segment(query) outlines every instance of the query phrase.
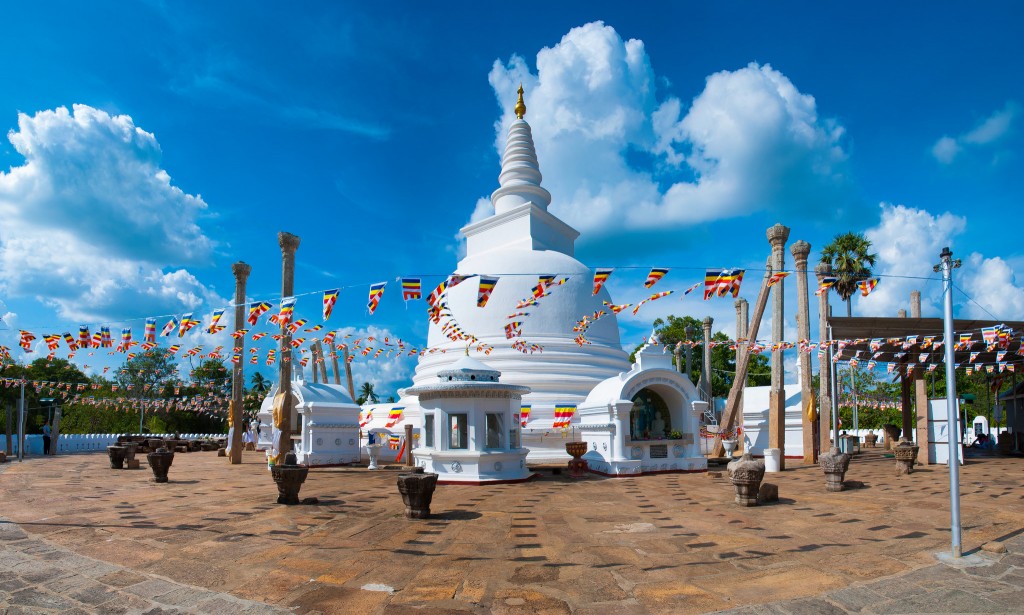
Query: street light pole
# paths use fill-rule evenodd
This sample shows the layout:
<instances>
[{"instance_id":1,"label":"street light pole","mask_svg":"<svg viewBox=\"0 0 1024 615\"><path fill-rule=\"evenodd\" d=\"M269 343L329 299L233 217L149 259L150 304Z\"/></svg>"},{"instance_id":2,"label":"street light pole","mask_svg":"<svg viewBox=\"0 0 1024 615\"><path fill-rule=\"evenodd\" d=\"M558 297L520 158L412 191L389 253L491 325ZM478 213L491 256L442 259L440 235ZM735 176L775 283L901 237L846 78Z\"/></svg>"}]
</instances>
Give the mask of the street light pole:
<instances>
[{"instance_id":1,"label":"street light pole","mask_svg":"<svg viewBox=\"0 0 1024 615\"><path fill-rule=\"evenodd\" d=\"M937 272L941 270L943 275L944 297L944 327L945 361L947 388L947 429L951 519L952 556L958 559L962 554L959 482L959 463L958 454L959 442L958 413L955 378L953 316L952 309L952 269L961 267L961 260L952 260L952 252L945 246L940 254L941 263L933 268Z\"/></svg>"}]
</instances>

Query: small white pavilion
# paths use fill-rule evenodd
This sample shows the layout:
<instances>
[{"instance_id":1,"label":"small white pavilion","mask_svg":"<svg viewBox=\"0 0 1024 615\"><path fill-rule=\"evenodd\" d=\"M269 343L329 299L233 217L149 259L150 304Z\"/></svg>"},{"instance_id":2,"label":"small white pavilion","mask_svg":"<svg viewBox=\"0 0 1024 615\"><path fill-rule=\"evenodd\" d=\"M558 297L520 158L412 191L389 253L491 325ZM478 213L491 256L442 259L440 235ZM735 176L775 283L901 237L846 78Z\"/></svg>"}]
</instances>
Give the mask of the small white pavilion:
<instances>
[{"instance_id":1,"label":"small white pavilion","mask_svg":"<svg viewBox=\"0 0 1024 615\"><path fill-rule=\"evenodd\" d=\"M293 448L299 463L311 466L327 466L360 462L359 421L360 407L351 399L345 387L333 384L310 382L305 380L301 366L295 363L292 370L292 432ZM278 385L274 385L262 403L258 417L260 421L259 446L269 450L272 446L272 422L273 402L278 390Z\"/></svg>"},{"instance_id":2,"label":"small white pavilion","mask_svg":"<svg viewBox=\"0 0 1024 615\"><path fill-rule=\"evenodd\" d=\"M579 433L590 449L583 457L592 472L613 477L668 472L699 472L707 470L707 463L697 444L700 425L699 419L708 404L701 400L694 384L672 366L672 356L653 333L648 341L636 354L636 362L629 371L607 379L597 385L579 407Z\"/></svg>"},{"instance_id":3,"label":"small white pavilion","mask_svg":"<svg viewBox=\"0 0 1024 615\"><path fill-rule=\"evenodd\" d=\"M520 446L520 410L522 397L530 391L529 387L500 383L500 372L475 359L465 356L437 373L437 383L419 385L408 390L408 394L417 395L422 412L422 424L419 441L413 452L415 463L429 472L438 473L438 483L473 484L519 482L532 477L525 464L528 450Z\"/></svg>"}]
</instances>

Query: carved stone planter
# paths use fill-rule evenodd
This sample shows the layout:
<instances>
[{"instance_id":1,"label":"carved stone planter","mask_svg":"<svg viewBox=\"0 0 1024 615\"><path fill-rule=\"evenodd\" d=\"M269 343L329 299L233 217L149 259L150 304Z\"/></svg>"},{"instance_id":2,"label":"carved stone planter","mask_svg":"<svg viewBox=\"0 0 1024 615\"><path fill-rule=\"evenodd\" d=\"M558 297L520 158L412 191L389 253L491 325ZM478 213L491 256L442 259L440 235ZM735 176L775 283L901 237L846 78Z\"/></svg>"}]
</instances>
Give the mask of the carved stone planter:
<instances>
[{"instance_id":1,"label":"carved stone planter","mask_svg":"<svg viewBox=\"0 0 1024 615\"><path fill-rule=\"evenodd\" d=\"M298 495L302 485L306 479L309 471L308 466L298 465L296 456L292 451L286 454L284 463L271 467L272 476L278 488L279 496L277 500L278 504L294 505L301 504Z\"/></svg>"},{"instance_id":2,"label":"carved stone planter","mask_svg":"<svg viewBox=\"0 0 1024 615\"><path fill-rule=\"evenodd\" d=\"M580 458L587 452L587 442L578 441L576 442L565 442L565 450L572 458L568 463L568 473L571 478L584 478L589 470L588 462Z\"/></svg>"},{"instance_id":3,"label":"carved stone planter","mask_svg":"<svg viewBox=\"0 0 1024 615\"><path fill-rule=\"evenodd\" d=\"M162 447L153 452L148 454L147 459L154 476L153 482L164 483L168 482L168 472L174 457L174 452L170 451Z\"/></svg>"},{"instance_id":4,"label":"carved stone planter","mask_svg":"<svg viewBox=\"0 0 1024 615\"><path fill-rule=\"evenodd\" d=\"M406 507L405 516L411 519L424 519L430 517L430 505L437 481L438 475L434 473L410 473L399 475L397 479L398 488Z\"/></svg>"},{"instance_id":5,"label":"carved stone planter","mask_svg":"<svg viewBox=\"0 0 1024 615\"><path fill-rule=\"evenodd\" d=\"M378 465L379 451L383 446L380 444L368 444L366 447L369 457L369 461L368 470L378 470Z\"/></svg>"},{"instance_id":6,"label":"carved stone planter","mask_svg":"<svg viewBox=\"0 0 1024 615\"><path fill-rule=\"evenodd\" d=\"M833 492L838 492L844 489L843 483L846 472L849 466L850 458L849 454L842 453L835 447L831 447L830 452L819 457L819 465L825 475L826 481L826 491Z\"/></svg>"},{"instance_id":7,"label":"carved stone planter","mask_svg":"<svg viewBox=\"0 0 1024 615\"><path fill-rule=\"evenodd\" d=\"M722 442L723 448L725 452L725 456L731 459L735 450L737 445L737 441L733 439L723 439Z\"/></svg>"},{"instance_id":8,"label":"carved stone planter","mask_svg":"<svg viewBox=\"0 0 1024 615\"><path fill-rule=\"evenodd\" d=\"M727 467L736 492L735 501L740 506L756 506L758 502L758 495L761 483L765 473L765 464L761 461L753 459L748 451L741 458L729 463Z\"/></svg>"},{"instance_id":9,"label":"carved stone planter","mask_svg":"<svg viewBox=\"0 0 1024 615\"><path fill-rule=\"evenodd\" d=\"M865 443L868 447L875 448L878 438L876 434L872 433L868 433L868 434L864 436Z\"/></svg>"},{"instance_id":10,"label":"carved stone planter","mask_svg":"<svg viewBox=\"0 0 1024 615\"><path fill-rule=\"evenodd\" d=\"M897 476L901 476L912 473L919 451L919 446L911 443L904 438L900 440L899 444L892 449L896 460L897 470Z\"/></svg>"},{"instance_id":11,"label":"carved stone planter","mask_svg":"<svg viewBox=\"0 0 1024 615\"><path fill-rule=\"evenodd\" d=\"M111 469L123 469L127 453L127 449L125 446L115 445L107 446L107 448Z\"/></svg>"}]
</instances>

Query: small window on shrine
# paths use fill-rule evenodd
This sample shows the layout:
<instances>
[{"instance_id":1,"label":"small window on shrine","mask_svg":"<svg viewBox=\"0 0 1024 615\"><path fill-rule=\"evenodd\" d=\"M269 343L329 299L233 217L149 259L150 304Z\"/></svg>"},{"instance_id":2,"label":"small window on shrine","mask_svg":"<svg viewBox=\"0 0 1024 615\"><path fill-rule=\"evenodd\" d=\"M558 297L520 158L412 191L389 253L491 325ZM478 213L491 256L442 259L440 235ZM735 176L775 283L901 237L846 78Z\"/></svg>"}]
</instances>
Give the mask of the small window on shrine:
<instances>
[{"instance_id":1,"label":"small window on shrine","mask_svg":"<svg viewBox=\"0 0 1024 615\"><path fill-rule=\"evenodd\" d=\"M648 389L643 389L632 398L633 407L630 413L630 435L632 440L656 440L668 438L672 430L670 413L666 403L658 394Z\"/></svg>"},{"instance_id":2,"label":"small window on shrine","mask_svg":"<svg viewBox=\"0 0 1024 615\"><path fill-rule=\"evenodd\" d=\"M424 423L424 446L428 448L433 448L435 445L435 417L433 413L425 414Z\"/></svg>"},{"instance_id":3,"label":"small window on shrine","mask_svg":"<svg viewBox=\"0 0 1024 615\"><path fill-rule=\"evenodd\" d=\"M486 416L486 443L485 447L489 449L498 449L502 448L503 426L502 415L497 413L488 413Z\"/></svg>"},{"instance_id":4,"label":"small window on shrine","mask_svg":"<svg viewBox=\"0 0 1024 615\"><path fill-rule=\"evenodd\" d=\"M449 416L450 423L449 436L450 434L449 449L468 449L468 414L454 414Z\"/></svg>"}]
</instances>

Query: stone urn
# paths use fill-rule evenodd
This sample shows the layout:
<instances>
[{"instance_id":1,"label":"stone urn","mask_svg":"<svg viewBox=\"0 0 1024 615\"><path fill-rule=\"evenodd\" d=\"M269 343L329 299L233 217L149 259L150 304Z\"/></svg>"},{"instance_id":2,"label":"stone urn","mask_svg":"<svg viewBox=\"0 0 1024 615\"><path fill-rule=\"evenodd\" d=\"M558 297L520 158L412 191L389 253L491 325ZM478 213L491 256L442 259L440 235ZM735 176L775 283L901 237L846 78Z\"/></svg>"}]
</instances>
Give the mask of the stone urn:
<instances>
[{"instance_id":1,"label":"stone urn","mask_svg":"<svg viewBox=\"0 0 1024 615\"><path fill-rule=\"evenodd\" d=\"M738 442L734 439L723 439L722 444L727 458L732 458Z\"/></svg>"},{"instance_id":2,"label":"stone urn","mask_svg":"<svg viewBox=\"0 0 1024 615\"><path fill-rule=\"evenodd\" d=\"M758 502L758 495L761 483L765 473L765 465L762 461L753 459L749 452L745 452L742 457L729 463L727 467L736 492L735 501L740 506L756 506Z\"/></svg>"},{"instance_id":3,"label":"stone urn","mask_svg":"<svg viewBox=\"0 0 1024 615\"><path fill-rule=\"evenodd\" d=\"M113 469L123 469L125 460L127 455L127 449L125 446L117 445L112 445L107 447L108 454L110 462L110 467Z\"/></svg>"},{"instance_id":4,"label":"stone urn","mask_svg":"<svg viewBox=\"0 0 1024 615\"><path fill-rule=\"evenodd\" d=\"M379 455L379 451L383 445L378 443L374 443L370 444L367 444L366 448L369 456L369 464L367 468L369 470L375 470L379 469L377 464Z\"/></svg>"},{"instance_id":5,"label":"stone urn","mask_svg":"<svg viewBox=\"0 0 1024 615\"><path fill-rule=\"evenodd\" d=\"M819 457L819 465L825 475L826 481L826 491L833 492L838 492L844 490L843 481L851 458L849 454L841 453L837 447L831 447L830 452Z\"/></svg>"},{"instance_id":6,"label":"stone urn","mask_svg":"<svg viewBox=\"0 0 1024 615\"><path fill-rule=\"evenodd\" d=\"M589 469L588 463L581 458L587 451L587 443L582 441L565 442L565 450L572 458L568 463L568 470L570 478L581 478L585 476Z\"/></svg>"},{"instance_id":7,"label":"stone urn","mask_svg":"<svg viewBox=\"0 0 1024 615\"><path fill-rule=\"evenodd\" d=\"M897 476L901 476L912 473L913 469L919 450L919 446L912 443L903 437L898 444L892 448L896 460L897 470Z\"/></svg>"},{"instance_id":8,"label":"stone urn","mask_svg":"<svg viewBox=\"0 0 1024 615\"><path fill-rule=\"evenodd\" d=\"M277 485L279 494L277 501L280 504L292 505L301 504L298 495L302 485L306 479L309 471L308 466L298 464L295 452L290 452L285 455L284 463L275 465L270 468L274 480Z\"/></svg>"},{"instance_id":9,"label":"stone urn","mask_svg":"<svg viewBox=\"0 0 1024 615\"><path fill-rule=\"evenodd\" d=\"M878 438L878 436L872 432L870 432L864 436L865 443L868 447L875 448Z\"/></svg>"},{"instance_id":10,"label":"stone urn","mask_svg":"<svg viewBox=\"0 0 1024 615\"><path fill-rule=\"evenodd\" d=\"M397 485L405 506L405 517L411 519L424 519L430 517L430 505L437 483L438 473L407 473L399 474L397 478Z\"/></svg>"},{"instance_id":11,"label":"stone urn","mask_svg":"<svg viewBox=\"0 0 1024 615\"><path fill-rule=\"evenodd\" d=\"M168 472L174 457L174 453L163 446L146 455L154 476L153 482L164 483L168 482Z\"/></svg>"}]
</instances>

